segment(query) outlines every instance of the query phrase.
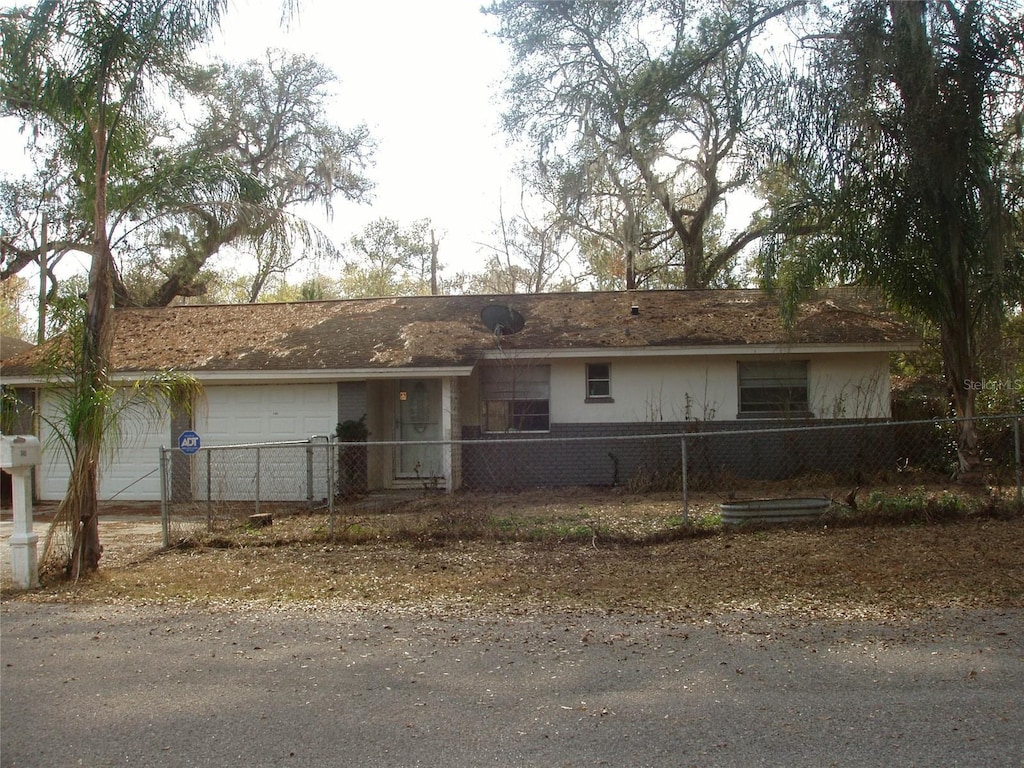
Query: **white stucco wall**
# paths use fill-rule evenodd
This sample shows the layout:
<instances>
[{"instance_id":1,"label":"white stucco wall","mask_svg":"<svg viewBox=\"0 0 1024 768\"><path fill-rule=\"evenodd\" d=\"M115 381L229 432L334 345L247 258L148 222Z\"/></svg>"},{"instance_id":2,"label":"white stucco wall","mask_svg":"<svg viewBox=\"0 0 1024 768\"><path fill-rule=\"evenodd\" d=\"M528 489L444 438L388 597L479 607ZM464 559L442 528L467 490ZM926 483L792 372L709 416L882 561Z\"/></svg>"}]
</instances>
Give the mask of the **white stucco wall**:
<instances>
[{"instance_id":1,"label":"white stucco wall","mask_svg":"<svg viewBox=\"0 0 1024 768\"><path fill-rule=\"evenodd\" d=\"M737 363L741 360L766 359L762 356L736 357L716 356L677 358L599 358L551 362L551 422L556 423L650 423L692 420L735 420L738 415ZM791 359L808 360L809 404L816 418L884 418L890 415L890 381L888 353L865 353L856 355L830 354L797 355ZM611 364L611 402L586 402L586 366L588 362Z\"/></svg>"},{"instance_id":2,"label":"white stucco wall","mask_svg":"<svg viewBox=\"0 0 1024 768\"><path fill-rule=\"evenodd\" d=\"M709 358L632 358L579 360L551 363L551 420L555 423L599 423L673 422L694 419L709 420L734 418L736 409L735 360ZM586 364L590 362L611 364L611 402L586 402Z\"/></svg>"},{"instance_id":3,"label":"white stucco wall","mask_svg":"<svg viewBox=\"0 0 1024 768\"><path fill-rule=\"evenodd\" d=\"M810 388L809 399L811 408L817 418L888 418L891 414L891 383L888 353L866 353L856 356L834 355L811 357L809 366Z\"/></svg>"}]
</instances>

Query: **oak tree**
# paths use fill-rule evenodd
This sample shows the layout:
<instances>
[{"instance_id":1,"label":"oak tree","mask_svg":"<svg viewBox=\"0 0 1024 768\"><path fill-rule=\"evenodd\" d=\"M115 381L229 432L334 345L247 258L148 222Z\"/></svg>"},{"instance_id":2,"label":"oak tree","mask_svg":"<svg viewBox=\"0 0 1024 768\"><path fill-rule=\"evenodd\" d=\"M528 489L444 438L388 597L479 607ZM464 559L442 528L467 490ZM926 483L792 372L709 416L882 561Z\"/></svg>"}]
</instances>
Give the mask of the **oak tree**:
<instances>
[{"instance_id":1,"label":"oak tree","mask_svg":"<svg viewBox=\"0 0 1024 768\"><path fill-rule=\"evenodd\" d=\"M716 286L741 251L764 232L754 219L712 244L707 235L731 194L747 187L756 174L758 158L753 140L772 104L773 81L755 41L771 22L803 4L776 0L678 2L674 0L635 0L631 2L589 2L585 0L500 0L487 9L500 20L498 36L509 45L513 61L505 92L509 106L504 119L509 134L530 144L540 166L560 175L565 187L563 211L577 220L582 230L599 236L624 252L626 288L637 288L637 262L671 239L676 247L668 253L681 269L683 288Z\"/></svg>"}]
</instances>

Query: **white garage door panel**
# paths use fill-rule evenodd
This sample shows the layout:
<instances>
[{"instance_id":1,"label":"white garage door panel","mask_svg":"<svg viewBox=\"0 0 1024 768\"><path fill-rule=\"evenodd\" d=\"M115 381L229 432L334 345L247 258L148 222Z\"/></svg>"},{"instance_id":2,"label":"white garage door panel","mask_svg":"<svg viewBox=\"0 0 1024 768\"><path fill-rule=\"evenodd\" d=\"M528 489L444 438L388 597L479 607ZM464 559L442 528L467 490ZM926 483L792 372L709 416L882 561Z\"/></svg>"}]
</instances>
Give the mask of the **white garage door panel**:
<instances>
[{"instance_id":1,"label":"white garage door panel","mask_svg":"<svg viewBox=\"0 0 1024 768\"><path fill-rule=\"evenodd\" d=\"M112 451L104 445L99 473L100 486L99 497L101 501L160 501L159 448L170 443L170 420L168 414L156 415L150 407L130 406L118 416L119 425L118 446ZM39 497L43 500L61 500L65 495L70 475L70 469L59 448L50 438L51 429L44 420L41 427L41 437L44 447L43 471L39 481ZM56 418L58 410L53 399L44 395L42 407L44 414L51 420ZM115 435L111 432L108 439Z\"/></svg>"},{"instance_id":2,"label":"white garage door panel","mask_svg":"<svg viewBox=\"0 0 1024 768\"><path fill-rule=\"evenodd\" d=\"M254 442L272 442L307 439L312 435L333 433L337 423L337 387L334 383L316 384L234 386L209 386L205 388L206 405L196 415L197 430L201 435L204 445L218 445Z\"/></svg>"},{"instance_id":3,"label":"white garage door panel","mask_svg":"<svg viewBox=\"0 0 1024 768\"><path fill-rule=\"evenodd\" d=\"M252 443L261 444L308 440L311 436L331 434L337 423L337 388L335 384L302 384L298 385L234 386L209 387L205 389L206 403L194 419L205 447ZM320 449L311 455L305 446L279 446L209 451L209 464L201 462L194 468L193 493L201 497L208 487L214 499L233 501L254 499L258 491L261 501L300 501L326 497L328 484L326 444L318 443Z\"/></svg>"},{"instance_id":4,"label":"white garage door panel","mask_svg":"<svg viewBox=\"0 0 1024 768\"><path fill-rule=\"evenodd\" d=\"M70 473L67 461L60 447L51 437L51 429L45 421L40 423L40 438L43 449L41 472L38 478L37 496L42 500L58 501L64 497L67 489ZM43 408L46 413L46 404L44 400Z\"/></svg>"}]
</instances>

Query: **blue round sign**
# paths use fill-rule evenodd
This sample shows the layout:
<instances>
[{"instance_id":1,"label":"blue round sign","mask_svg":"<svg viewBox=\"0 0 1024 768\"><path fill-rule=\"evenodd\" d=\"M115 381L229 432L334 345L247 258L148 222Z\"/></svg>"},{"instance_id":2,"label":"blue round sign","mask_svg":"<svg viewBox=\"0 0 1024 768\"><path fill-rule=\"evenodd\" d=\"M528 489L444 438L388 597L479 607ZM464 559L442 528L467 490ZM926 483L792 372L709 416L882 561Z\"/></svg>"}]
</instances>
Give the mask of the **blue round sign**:
<instances>
[{"instance_id":1,"label":"blue round sign","mask_svg":"<svg viewBox=\"0 0 1024 768\"><path fill-rule=\"evenodd\" d=\"M195 431L185 431L178 437L178 446L182 453L188 455L195 454L200 449L201 445L200 437Z\"/></svg>"}]
</instances>

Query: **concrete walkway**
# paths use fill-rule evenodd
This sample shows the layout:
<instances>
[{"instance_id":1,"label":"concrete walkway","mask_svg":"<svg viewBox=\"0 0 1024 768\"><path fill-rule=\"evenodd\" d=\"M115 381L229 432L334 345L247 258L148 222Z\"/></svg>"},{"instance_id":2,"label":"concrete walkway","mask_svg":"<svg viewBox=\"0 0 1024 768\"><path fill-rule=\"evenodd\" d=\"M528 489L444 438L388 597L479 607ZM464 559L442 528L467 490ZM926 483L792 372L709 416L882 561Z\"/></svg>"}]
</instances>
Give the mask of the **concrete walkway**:
<instances>
[{"instance_id":1,"label":"concrete walkway","mask_svg":"<svg viewBox=\"0 0 1024 768\"><path fill-rule=\"evenodd\" d=\"M132 549L150 545L155 549L162 545L162 528L158 508L154 511L151 504L137 509L120 507L100 515L100 541L115 541L118 547L127 545ZM7 588L11 583L11 554L9 541L13 528L12 509L2 509L0 513L0 582ZM54 507L48 505L36 509L33 518L33 531L38 536L37 553L41 558L45 536L49 529Z\"/></svg>"}]
</instances>

